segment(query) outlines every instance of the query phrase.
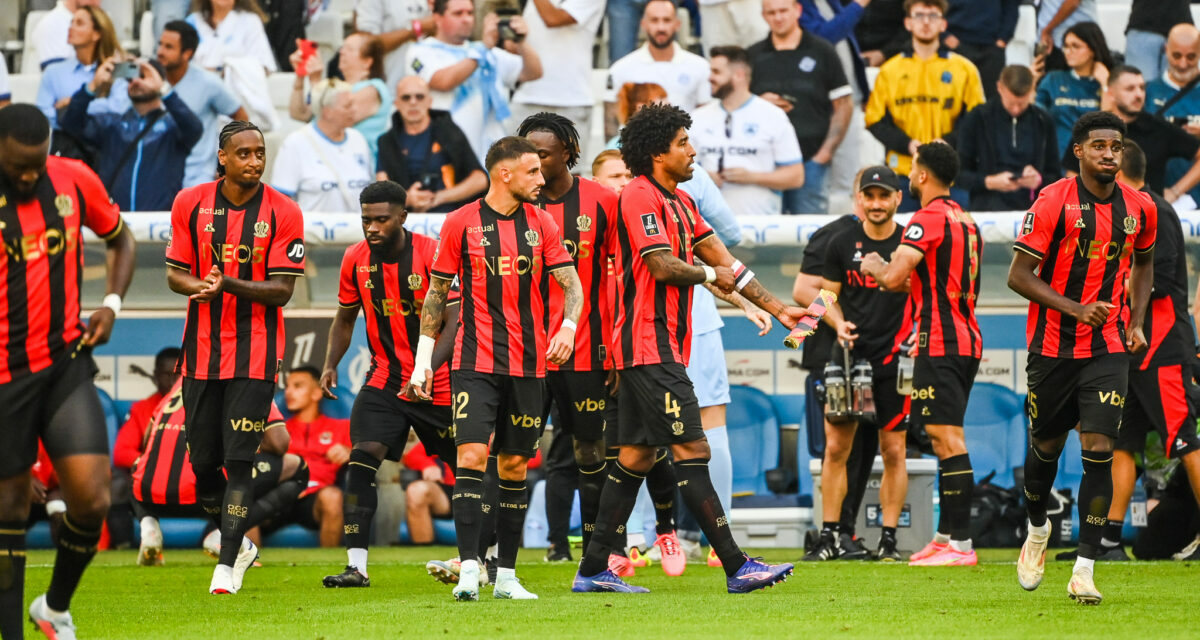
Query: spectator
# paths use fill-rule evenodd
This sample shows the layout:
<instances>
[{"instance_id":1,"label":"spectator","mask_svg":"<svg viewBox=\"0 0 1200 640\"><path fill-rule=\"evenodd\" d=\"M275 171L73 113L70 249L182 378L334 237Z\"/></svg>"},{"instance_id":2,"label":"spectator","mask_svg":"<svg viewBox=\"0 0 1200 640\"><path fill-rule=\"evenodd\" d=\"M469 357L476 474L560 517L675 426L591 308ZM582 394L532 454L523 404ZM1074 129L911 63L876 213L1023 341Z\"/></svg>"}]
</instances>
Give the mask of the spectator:
<instances>
[{"instance_id":1,"label":"spectator","mask_svg":"<svg viewBox=\"0 0 1200 640\"><path fill-rule=\"evenodd\" d=\"M277 64L263 25L268 18L254 0L194 0L196 10L187 17L187 21L197 30L200 40L194 59L200 66L212 70L222 70L229 58L248 57L259 62L268 73L277 71Z\"/></svg>"},{"instance_id":2,"label":"spectator","mask_svg":"<svg viewBox=\"0 0 1200 640\"><path fill-rule=\"evenodd\" d=\"M384 48L381 39L367 34L356 33L347 37L339 49L338 67L343 79L351 85L351 108L353 112L353 126L366 138L370 151L373 167L377 156L377 140L387 130L392 98L391 93L384 80ZM304 93L304 78L297 73L289 103L289 114L293 119L306 122L312 119L313 115L308 96ZM310 85L315 86L324 74L319 59L312 59L306 62ZM304 53L298 47L289 60L294 68L299 68Z\"/></svg>"},{"instance_id":3,"label":"spectator","mask_svg":"<svg viewBox=\"0 0 1200 640\"><path fill-rule=\"evenodd\" d=\"M158 406L167 395L179 377L175 370L176 363L181 353L180 348L168 347L161 350L156 354L151 378L156 391L149 396L135 403L130 407L128 419L120 428L114 442L113 457L113 466L122 469L129 469L143 449L143 443L145 432Z\"/></svg>"},{"instance_id":4,"label":"spectator","mask_svg":"<svg viewBox=\"0 0 1200 640\"><path fill-rule=\"evenodd\" d=\"M690 132L692 143L696 149L696 160L715 180L729 206L739 215L778 215L783 211L780 191L804 185L805 170L799 145L784 111L767 100L750 93L751 71L746 52L739 47L716 47L712 52L712 71L710 80L714 101L694 111Z\"/></svg>"},{"instance_id":5,"label":"spectator","mask_svg":"<svg viewBox=\"0 0 1200 640\"><path fill-rule=\"evenodd\" d=\"M1044 51L1057 53L1054 49L1063 47L1065 34L1074 25L1083 22L1097 22L1096 0L1041 0L1037 7L1037 27L1039 34L1039 46ZM1056 63L1052 61L1052 67L1057 67Z\"/></svg>"},{"instance_id":6,"label":"spectator","mask_svg":"<svg viewBox=\"0 0 1200 640\"><path fill-rule=\"evenodd\" d=\"M1005 49L1015 34L1020 0L949 0L949 9L947 15L948 28L943 40L946 47L964 56L974 64L979 72L987 101L994 101L998 96L996 88L1001 71L1005 64Z\"/></svg>"},{"instance_id":7,"label":"spectator","mask_svg":"<svg viewBox=\"0 0 1200 640\"><path fill-rule=\"evenodd\" d=\"M804 159L803 187L785 191L783 195L783 211L789 213L827 213L826 176L829 166L848 129L853 110L852 91L834 46L815 34L803 31L799 25L800 7L794 0L761 0L762 13L770 28L770 35L748 51L751 68L751 91L784 111L787 115Z\"/></svg>"},{"instance_id":8,"label":"spectator","mask_svg":"<svg viewBox=\"0 0 1200 640\"><path fill-rule=\"evenodd\" d=\"M619 125L618 132L609 139L606 148L611 149L619 149L619 128L624 126L625 122L644 105L667 101L667 92L662 86L654 83L624 83L617 93L615 106L616 116Z\"/></svg>"},{"instance_id":9,"label":"spectator","mask_svg":"<svg viewBox=\"0 0 1200 640\"><path fill-rule=\"evenodd\" d=\"M286 406L292 417L285 422L290 438L288 453L299 455L307 464L309 471L309 484L292 513L292 520L310 529L318 529L321 547L340 547L343 524L343 508L342 491L339 487L338 476L349 459L350 449L349 420L329 418L321 413L320 404L323 394L319 381L320 373L313 367L298 367L287 374L284 391ZM286 523L274 522L279 526Z\"/></svg>"},{"instance_id":10,"label":"spectator","mask_svg":"<svg viewBox=\"0 0 1200 640\"><path fill-rule=\"evenodd\" d=\"M53 9L46 13L36 27L32 36L38 59L40 69L45 70L50 64L70 58L76 52L68 40L68 32L77 10L86 6L97 7L101 4L100 0L58 0Z\"/></svg>"},{"instance_id":11,"label":"spectator","mask_svg":"<svg viewBox=\"0 0 1200 640\"><path fill-rule=\"evenodd\" d=\"M638 37L638 22L646 4L646 0L606 0L606 14L608 22L608 58L609 64L626 56L636 49Z\"/></svg>"},{"instance_id":12,"label":"spectator","mask_svg":"<svg viewBox=\"0 0 1200 640\"><path fill-rule=\"evenodd\" d=\"M153 15L153 32L155 37L161 37L167 23L177 20L184 20L188 15L190 11L192 0L150 0L150 9Z\"/></svg>"},{"instance_id":13,"label":"spectator","mask_svg":"<svg viewBox=\"0 0 1200 640\"><path fill-rule=\"evenodd\" d=\"M518 83L536 80L542 75L542 65L538 54L523 42L508 40L500 43L499 18L493 11L484 18L481 42L468 40L476 25L473 0L432 0L436 35L411 46L406 67L427 82L433 91L433 108L449 112L468 140L481 164L489 146L505 135L510 114L508 94ZM510 19L509 28L522 39L528 32L523 19L518 16Z\"/></svg>"},{"instance_id":14,"label":"spectator","mask_svg":"<svg viewBox=\"0 0 1200 640\"><path fill-rule=\"evenodd\" d=\"M419 76L407 76L397 85L396 110L392 117L392 128L379 138L379 158L376 180L392 180L408 187L407 210L414 212L449 212L478 197L487 189L488 179L467 139L447 112L431 110L432 100L428 85Z\"/></svg>"},{"instance_id":15,"label":"spectator","mask_svg":"<svg viewBox=\"0 0 1200 640\"><path fill-rule=\"evenodd\" d=\"M768 28L761 11L760 0L698 0L701 30L700 37L704 52L711 57L716 47L724 45L734 45L745 48L767 36Z\"/></svg>"},{"instance_id":16,"label":"spectator","mask_svg":"<svg viewBox=\"0 0 1200 640\"><path fill-rule=\"evenodd\" d=\"M632 179L631 172L625 164L619 150L613 149L606 149L597 155L592 164L592 176L595 181L613 190L619 194Z\"/></svg>"},{"instance_id":17,"label":"spectator","mask_svg":"<svg viewBox=\"0 0 1200 640\"><path fill-rule=\"evenodd\" d=\"M189 187L216 179L216 153L220 119L225 116L237 120L249 120L246 112L237 99L214 73L190 64L198 43L198 35L193 27L185 21L177 20L166 24L159 39L156 58L165 70L165 79L203 125L203 133L198 143L193 146L187 158L183 180L183 188Z\"/></svg>"},{"instance_id":18,"label":"spectator","mask_svg":"<svg viewBox=\"0 0 1200 640\"><path fill-rule=\"evenodd\" d=\"M405 65L409 48L424 35L434 34L435 27L428 0L356 0L354 4L355 27L359 32L378 36L382 43L385 56L384 63L387 86L394 87L408 72Z\"/></svg>"},{"instance_id":19,"label":"spectator","mask_svg":"<svg viewBox=\"0 0 1200 640\"><path fill-rule=\"evenodd\" d=\"M74 50L74 55L46 67L41 77L36 103L49 120L51 127L56 127L59 110L65 109L74 94L92 79L99 62L124 53L120 46L112 22L101 8L90 6L82 6L75 11L68 31L67 42ZM111 91L92 102L89 113L123 112L130 106L126 95L126 80L114 81Z\"/></svg>"},{"instance_id":20,"label":"spectator","mask_svg":"<svg viewBox=\"0 0 1200 640\"><path fill-rule=\"evenodd\" d=\"M610 138L618 132L616 109L617 91L627 83L658 83L666 90L669 102L689 112L711 99L708 79L710 71L708 61L683 49L675 40L680 25L673 0L649 0L644 7L641 25L646 34L647 44L610 64L605 101L605 136Z\"/></svg>"},{"instance_id":21,"label":"spectator","mask_svg":"<svg viewBox=\"0 0 1200 640\"><path fill-rule=\"evenodd\" d=\"M402 457L402 463L406 468L419 472L422 478L410 482L406 488L406 505L408 529L413 544L422 545L433 544L434 538L433 517L446 518L451 515L451 505L450 498L454 485L454 476L451 467L437 457L427 454L422 443L418 442Z\"/></svg>"},{"instance_id":22,"label":"spectator","mask_svg":"<svg viewBox=\"0 0 1200 640\"><path fill-rule=\"evenodd\" d=\"M365 137L354 128L353 94L350 85L342 80L332 79L319 82L313 89L313 103L316 114L315 120L288 135L281 146L272 171L271 185L297 202L303 211L352 212L358 210L358 195L371 180L373 162Z\"/></svg>"},{"instance_id":23,"label":"spectator","mask_svg":"<svg viewBox=\"0 0 1200 640\"><path fill-rule=\"evenodd\" d=\"M905 0L874 0L864 6L861 18L855 28L855 34L862 51L863 60L870 66L879 67L887 60L909 48L911 40L906 32L896 28L906 19Z\"/></svg>"},{"instance_id":24,"label":"spectator","mask_svg":"<svg viewBox=\"0 0 1200 640\"><path fill-rule=\"evenodd\" d=\"M1145 82L1139 70L1127 65L1119 65L1111 71L1107 88L1110 99L1106 101L1106 110L1118 116L1127 126L1126 137L1138 143L1147 159L1145 182L1153 192L1161 193L1167 201L1173 203L1182 195L1188 192L1200 182L1200 140L1188 135L1181 135L1178 129L1163 119L1145 111ZM1166 182L1166 164L1171 157L1189 161L1189 167L1183 177L1173 183ZM1078 159L1070 147L1063 158L1063 168L1076 175L1079 169Z\"/></svg>"},{"instance_id":25,"label":"spectator","mask_svg":"<svg viewBox=\"0 0 1200 640\"><path fill-rule=\"evenodd\" d=\"M173 90L162 96L164 71L158 61L137 60L141 75L128 83L127 93L132 106L123 113L90 114L89 107L96 96L106 94L111 90L117 58L113 57L98 65L93 80L76 91L63 115L63 129L98 149L96 172L103 180L113 199L123 211L168 211L181 187L187 158L203 133L203 125L187 106L181 96Z\"/></svg>"},{"instance_id":26,"label":"spectator","mask_svg":"<svg viewBox=\"0 0 1200 640\"><path fill-rule=\"evenodd\" d=\"M955 125L961 117L985 100L978 72L972 63L960 55L940 48L940 36L946 28L945 16L946 0L905 0L905 27L912 35L912 50L889 59L881 68L865 112L867 129L886 147L886 164L900 176L904 197L900 208L902 212L915 211L918 206L909 193L907 178L912 158L920 144L942 139L953 146ZM965 206L968 193L955 189L953 198Z\"/></svg>"},{"instance_id":27,"label":"spectator","mask_svg":"<svg viewBox=\"0 0 1200 640\"><path fill-rule=\"evenodd\" d=\"M1200 68L1196 65L1200 57L1200 30L1190 23L1181 23L1171 29L1166 43L1167 61L1166 71L1161 77L1147 83L1146 96L1148 111L1183 129L1193 137L1200 136L1200 92L1196 89L1200 81ZM1166 183L1173 183L1179 180L1191 165L1185 159L1170 159L1167 164ZM1200 189L1193 189L1190 193L1194 202L1200 203Z\"/></svg>"},{"instance_id":28,"label":"spectator","mask_svg":"<svg viewBox=\"0 0 1200 640\"><path fill-rule=\"evenodd\" d=\"M1072 129L1080 116L1090 111L1099 110L1102 91L1107 82L1113 61L1100 27L1094 22L1077 23L1067 30L1063 39L1062 52L1070 70L1048 71L1038 84L1037 103L1050 113L1056 125L1056 134L1060 157L1070 146Z\"/></svg>"},{"instance_id":29,"label":"spectator","mask_svg":"<svg viewBox=\"0 0 1200 640\"><path fill-rule=\"evenodd\" d=\"M1033 103L1035 97L1032 71L1023 66L1008 66L1003 69L997 82L998 100L989 101L968 113L958 127L958 150L961 165L957 185L969 191L972 209L982 211L1026 211L1035 200L1042 185L1051 184L1062 175L1053 121L1045 111Z\"/></svg>"},{"instance_id":30,"label":"spectator","mask_svg":"<svg viewBox=\"0 0 1200 640\"><path fill-rule=\"evenodd\" d=\"M590 129L591 112L594 102L591 85L592 59L592 47L603 16L603 4L594 0L530 0L526 3L523 15L528 28L526 46L536 51L554 52L554 64L544 65L542 78L520 85L513 96L513 115L511 120L516 126L527 117L539 112L555 112L571 120L585 140Z\"/></svg>"},{"instance_id":31,"label":"spectator","mask_svg":"<svg viewBox=\"0 0 1200 640\"><path fill-rule=\"evenodd\" d=\"M1141 70L1145 79L1158 80L1168 68L1169 62L1164 54L1165 46L1171 30L1178 25L1194 25L1188 0L1133 0L1126 30L1125 63Z\"/></svg>"}]
</instances>

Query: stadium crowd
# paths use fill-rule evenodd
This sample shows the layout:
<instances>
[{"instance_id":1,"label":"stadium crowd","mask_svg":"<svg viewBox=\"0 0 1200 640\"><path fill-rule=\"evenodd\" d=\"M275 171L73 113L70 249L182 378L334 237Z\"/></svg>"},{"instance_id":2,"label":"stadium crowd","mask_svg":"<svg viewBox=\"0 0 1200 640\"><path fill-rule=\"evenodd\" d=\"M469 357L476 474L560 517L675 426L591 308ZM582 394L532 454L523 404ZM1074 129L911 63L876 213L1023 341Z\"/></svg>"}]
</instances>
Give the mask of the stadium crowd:
<instances>
[{"instance_id":1,"label":"stadium crowd","mask_svg":"<svg viewBox=\"0 0 1200 640\"><path fill-rule=\"evenodd\" d=\"M466 397L542 425L552 402L557 430L545 457L551 560L572 560L565 529L576 485L583 510L584 553L574 589L638 591L623 580L653 557L669 574L700 558L701 534L711 542L707 563L725 568L730 593L758 589L786 578L792 568L745 557L729 532L732 466L724 417L729 395L714 297L740 308L764 333L776 319L789 328L817 313L779 302L724 248L738 243L738 215L847 214L812 237L792 297L829 315L804 345L811 390L844 362L866 362L876 406L851 418L813 391L807 397L827 419L822 522L803 559L901 559L894 536L906 493L905 458L910 447L938 457L941 521L933 541L907 559L918 565L972 565L970 461L962 437L963 414L982 348L974 314L980 235L967 211L1027 211L1008 285L1031 301L1030 440L1025 483L1030 527L1018 566L1022 587L1037 588L1048 534L1045 500L1066 432L1083 422L1082 533L1069 593L1081 602L1098 603L1092 561L1127 559L1119 533L1146 435L1092 427L1121 419L1121 410L1066 402L1038 420L1038 405L1062 379L1089 391L1106 357L1151 347L1140 366L1161 372L1156 381L1123 371L1137 408L1187 470L1174 476L1200 500L1200 442L1172 422L1180 409L1155 390L1165 379L1189 393L1195 339L1153 322L1188 319L1186 264L1174 209L1193 210L1200 200L1200 40L1188 2L1133 0L1121 52L1109 47L1096 0L1041 0L1022 35L1018 0L492 0L369 0L295 3L218 0L127 2L152 13L154 41L121 42L103 1L57 0L27 33L20 67L38 76L35 104L49 124L49 152L92 168L55 169L91 200L111 193L109 207L84 221L108 243L113 316L128 285L121 213L172 210L174 237L166 253L171 290L189 297L184 351L164 350L155 361L155 393L133 407L117 438L108 530L112 546L127 545L140 525L139 564L163 563L160 517L188 514L214 519L203 546L220 560L209 591L236 594L265 534L294 522L317 532L322 546L347 547L347 569L324 579L325 587L368 587L367 538L390 501L375 485L402 465L408 472L400 501L412 543L431 543L436 518L454 519L460 557L427 566L465 601L490 581L498 598L535 599L516 579L514 562L533 472L544 462L534 438L468 417ZM325 368L295 368L281 376L288 419L268 402L276 389L271 361L282 346L282 312L304 263L301 212L361 213L366 240L347 250ZM100 509L75 511L51 490L51 459L97 454L95 442L64 443L56 432L39 454L35 498L55 525L63 571L29 611L40 627L70 637L69 599L99 539ZM1054 214L1114 202L1129 215L1112 228L1128 239L1105 283L1113 298L1083 303L1077 328L1050 317L1080 269L1055 263ZM681 311L662 335L594 345L583 328L615 320L580 292L601 281L608 255L585 256L582 239L618 235L588 211L617 211L617 200L663 212L614 249L619 327L651 288ZM500 318L478 309L480 273L499 203L532 208L522 236L545 271L546 300L504 300ZM227 286L211 255L192 255L184 234L217 233L185 219L184 208L220 217L221 207L269 210L272 222L243 228L270 257ZM361 309L372 337L372 374L348 421L322 415L321 398L336 396L337 366ZM884 458L883 536L869 552L853 525L876 450ZM440 245L401 230L407 212L446 213ZM203 432L223 406L257 407L231 440ZM401 284L422 295L423 312L377 307L370 289L396 290ZM246 303L246 330L205 322L220 296ZM696 156L648 151L657 126L683 130ZM629 418L665 389L668 421L636 434ZM548 354L516 363L492 349L491 323L507 316L512 350ZM656 540L637 543L624 523L641 506L654 511ZM337 43L305 39L305 27L333 12L343 34ZM605 414L605 368L622 374L622 407ZM909 349L918 356L912 401L895 390ZM1200 537L1185 534L1161 554L1200 558ZM663 234L687 245L671 265L650 239ZM90 469L71 463L63 477L72 500ZM1036 268L1055 270L1056 299L1032 283ZM0 57L0 107L14 101L6 59ZM1079 369L1051 369L1073 341ZM942 389L941 402L919 395L922 380ZM65 381L79 378L81 366L55 362ZM948 291L957 292L953 311L933 313ZM461 345L486 343L487 366ZM413 314L420 321L401 331L392 316ZM385 416L404 416L402 432L383 426ZM960 258L950 266L929 259L943 250ZM896 212L918 212L906 228L892 220ZM1105 305L1127 308L1127 318L1105 317ZM1153 302L1146 267L1154 261ZM1027 53L1008 51L1024 37Z\"/></svg>"}]
</instances>

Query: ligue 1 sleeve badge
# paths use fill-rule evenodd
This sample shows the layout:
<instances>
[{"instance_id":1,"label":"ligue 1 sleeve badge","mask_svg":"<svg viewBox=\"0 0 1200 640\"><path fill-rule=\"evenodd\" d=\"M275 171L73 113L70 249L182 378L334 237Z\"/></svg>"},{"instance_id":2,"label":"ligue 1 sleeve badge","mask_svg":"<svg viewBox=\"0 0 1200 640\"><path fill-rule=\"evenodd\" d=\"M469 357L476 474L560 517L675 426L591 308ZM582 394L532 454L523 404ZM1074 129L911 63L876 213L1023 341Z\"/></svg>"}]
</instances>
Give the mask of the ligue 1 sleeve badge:
<instances>
[{"instance_id":1,"label":"ligue 1 sleeve badge","mask_svg":"<svg viewBox=\"0 0 1200 640\"><path fill-rule=\"evenodd\" d=\"M1124 230L1127 235L1131 235L1136 231L1138 222L1136 218L1132 215L1127 215L1124 219L1123 223L1124 225Z\"/></svg>"}]
</instances>

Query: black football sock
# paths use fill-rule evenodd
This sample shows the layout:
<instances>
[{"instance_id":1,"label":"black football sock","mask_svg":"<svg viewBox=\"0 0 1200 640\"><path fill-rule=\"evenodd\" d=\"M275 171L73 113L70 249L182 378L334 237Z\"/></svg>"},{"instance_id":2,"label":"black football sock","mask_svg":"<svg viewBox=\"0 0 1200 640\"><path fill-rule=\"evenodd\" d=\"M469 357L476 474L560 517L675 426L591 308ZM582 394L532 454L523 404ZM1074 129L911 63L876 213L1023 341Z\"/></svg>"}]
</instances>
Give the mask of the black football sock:
<instances>
[{"instance_id":1,"label":"black football sock","mask_svg":"<svg viewBox=\"0 0 1200 640\"><path fill-rule=\"evenodd\" d=\"M481 519L480 534L477 546L478 559L482 561L487 559L487 552L490 547L497 542L497 527L499 492L498 462L496 456L489 456L488 463L482 486Z\"/></svg>"},{"instance_id":2,"label":"black football sock","mask_svg":"<svg viewBox=\"0 0 1200 640\"><path fill-rule=\"evenodd\" d=\"M659 449L654 465L646 476L647 489L654 506L656 517L656 534L661 535L670 533L676 530L675 515L675 499L678 489L678 479L673 465L666 449Z\"/></svg>"},{"instance_id":3,"label":"black football sock","mask_svg":"<svg viewBox=\"0 0 1200 640\"><path fill-rule=\"evenodd\" d=\"M850 537L854 537L858 515L868 487L873 467L875 454L878 450L878 429L872 428L857 428L850 457L847 462L847 492L843 501L840 516L840 531Z\"/></svg>"},{"instance_id":4,"label":"black football sock","mask_svg":"<svg viewBox=\"0 0 1200 640\"><path fill-rule=\"evenodd\" d=\"M344 540L346 549L368 549L371 525L377 507L378 495L375 479L380 461L359 448L351 451L347 468L343 509L344 525Z\"/></svg>"},{"instance_id":5,"label":"black football sock","mask_svg":"<svg viewBox=\"0 0 1200 640\"><path fill-rule=\"evenodd\" d=\"M220 528L222 509L222 503L226 489L226 478L219 465L201 467L193 465L194 474L196 479L195 486L196 499L215 528Z\"/></svg>"},{"instance_id":6,"label":"black football sock","mask_svg":"<svg viewBox=\"0 0 1200 640\"><path fill-rule=\"evenodd\" d=\"M606 480L600 500L596 528L579 567L579 574L586 577L594 576L607 569L609 553L617 549L624 551L625 527L636 501L638 492L645 476L632 472L618 462L607 465Z\"/></svg>"},{"instance_id":7,"label":"black football sock","mask_svg":"<svg viewBox=\"0 0 1200 640\"><path fill-rule=\"evenodd\" d=\"M607 463L604 459L595 464L579 464L578 469L578 480L582 526L583 549L586 549L594 532L599 509L600 501L605 479Z\"/></svg>"},{"instance_id":8,"label":"black football sock","mask_svg":"<svg viewBox=\"0 0 1200 640\"><path fill-rule=\"evenodd\" d=\"M941 517L948 520L948 532L953 541L965 541L970 539L970 508L974 485L973 472L968 453L946 458L940 462L939 467L941 474L942 488Z\"/></svg>"},{"instance_id":9,"label":"black football sock","mask_svg":"<svg viewBox=\"0 0 1200 640\"><path fill-rule=\"evenodd\" d=\"M483 518L482 510L483 498L484 472L472 469L459 468L456 475L454 489L452 495L452 511L454 519L460 560L465 561L477 558Z\"/></svg>"},{"instance_id":10,"label":"black football sock","mask_svg":"<svg viewBox=\"0 0 1200 640\"><path fill-rule=\"evenodd\" d=\"M520 546L526 512L528 507L528 494L525 481L502 480L498 482L499 495L497 516L498 568L514 569L517 553Z\"/></svg>"},{"instance_id":11,"label":"black football sock","mask_svg":"<svg viewBox=\"0 0 1200 640\"><path fill-rule=\"evenodd\" d=\"M220 527L221 545L219 564L232 567L241 549L248 522L250 508L253 503L253 488L252 465L250 461L227 461L225 465L227 476L227 482L224 499L224 504Z\"/></svg>"},{"instance_id":12,"label":"black football sock","mask_svg":"<svg viewBox=\"0 0 1200 640\"><path fill-rule=\"evenodd\" d=\"M1109 519L1105 525L1102 532L1101 544L1105 550L1115 549L1122 545L1122 531L1124 524L1124 520L1115 520Z\"/></svg>"},{"instance_id":13,"label":"black football sock","mask_svg":"<svg viewBox=\"0 0 1200 640\"><path fill-rule=\"evenodd\" d=\"M46 605L57 611L68 611L72 597L88 565L96 553L103 525L97 524L92 527L81 526L72 519L69 513L65 513L58 533L57 550L51 581L46 594Z\"/></svg>"},{"instance_id":14,"label":"black football sock","mask_svg":"<svg viewBox=\"0 0 1200 640\"><path fill-rule=\"evenodd\" d=\"M840 522L835 522L823 521L822 527L820 532L823 537L827 534L832 535L839 533L840 529Z\"/></svg>"},{"instance_id":15,"label":"black football sock","mask_svg":"<svg viewBox=\"0 0 1200 640\"><path fill-rule=\"evenodd\" d=\"M21 521L0 522L0 638L21 638L24 631L24 586L26 555L26 523Z\"/></svg>"},{"instance_id":16,"label":"black football sock","mask_svg":"<svg viewBox=\"0 0 1200 640\"><path fill-rule=\"evenodd\" d=\"M1027 515L1031 525L1037 527L1041 527L1045 525L1047 518L1047 504L1058 469L1060 451L1053 454L1042 451L1031 442L1026 454L1024 470L1024 491Z\"/></svg>"},{"instance_id":17,"label":"black football sock","mask_svg":"<svg viewBox=\"0 0 1200 640\"><path fill-rule=\"evenodd\" d=\"M882 527L881 542L886 539L892 541L890 542L895 543L896 539L896 527L888 527L884 526L886 527Z\"/></svg>"},{"instance_id":18,"label":"black football sock","mask_svg":"<svg viewBox=\"0 0 1200 640\"><path fill-rule=\"evenodd\" d=\"M728 521L709 476L707 459L693 459L674 462L680 492L687 507L696 518L715 553L720 559L727 576L732 576L745 563L746 557L733 538Z\"/></svg>"},{"instance_id":19,"label":"black football sock","mask_svg":"<svg viewBox=\"0 0 1200 640\"><path fill-rule=\"evenodd\" d=\"M292 477L258 495L250 509L250 513L245 525L248 530L260 525L264 522L275 519L287 513L297 501L301 493L307 488L309 481L309 470L306 463L301 459L300 465Z\"/></svg>"},{"instance_id":20,"label":"black football sock","mask_svg":"<svg viewBox=\"0 0 1200 640\"><path fill-rule=\"evenodd\" d=\"M1102 534L1111 502L1112 494L1111 468L1113 456L1111 452L1082 450L1083 475L1080 482L1078 512L1080 525L1078 555L1085 559L1094 559L1102 552L1101 543Z\"/></svg>"}]
</instances>

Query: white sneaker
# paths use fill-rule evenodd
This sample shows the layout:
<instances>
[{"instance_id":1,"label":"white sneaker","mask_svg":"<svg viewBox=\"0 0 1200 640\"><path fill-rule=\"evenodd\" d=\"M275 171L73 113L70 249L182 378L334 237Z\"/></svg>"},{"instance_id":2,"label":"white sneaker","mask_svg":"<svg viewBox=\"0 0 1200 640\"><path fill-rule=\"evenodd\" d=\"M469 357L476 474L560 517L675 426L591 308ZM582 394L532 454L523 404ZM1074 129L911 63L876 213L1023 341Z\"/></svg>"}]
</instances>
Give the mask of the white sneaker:
<instances>
[{"instance_id":1,"label":"white sneaker","mask_svg":"<svg viewBox=\"0 0 1200 640\"><path fill-rule=\"evenodd\" d=\"M460 565L458 584L451 590L456 601L478 601L480 574L480 568L478 562L474 561L469 561Z\"/></svg>"},{"instance_id":2,"label":"white sneaker","mask_svg":"<svg viewBox=\"0 0 1200 640\"><path fill-rule=\"evenodd\" d=\"M514 575L510 577L498 578L493 592L494 598L501 599L528 600L537 600L538 596L528 591Z\"/></svg>"},{"instance_id":3,"label":"white sneaker","mask_svg":"<svg viewBox=\"0 0 1200 640\"><path fill-rule=\"evenodd\" d=\"M684 552L688 561L700 561L704 559L704 554L703 549L699 541L694 541L682 538L680 538L680 546Z\"/></svg>"},{"instance_id":4,"label":"white sneaker","mask_svg":"<svg viewBox=\"0 0 1200 640\"><path fill-rule=\"evenodd\" d=\"M210 594L217 595L231 595L237 592L232 579L232 569L225 565L219 564L215 566L210 586Z\"/></svg>"},{"instance_id":5,"label":"white sneaker","mask_svg":"<svg viewBox=\"0 0 1200 640\"><path fill-rule=\"evenodd\" d=\"M160 566L164 564L163 553L163 536L158 520L150 515L142 518L140 525L141 533L141 541L136 563L140 566Z\"/></svg>"},{"instance_id":6,"label":"white sneaker","mask_svg":"<svg viewBox=\"0 0 1200 640\"><path fill-rule=\"evenodd\" d=\"M1017 565L1018 582L1026 591L1033 591L1038 587L1043 578L1045 557L1049 536L1047 535L1038 536L1030 529L1022 546Z\"/></svg>"},{"instance_id":7,"label":"white sneaker","mask_svg":"<svg viewBox=\"0 0 1200 640\"><path fill-rule=\"evenodd\" d=\"M649 560L653 562L657 562L661 563L661 550L659 546L655 545L645 552L645 557Z\"/></svg>"},{"instance_id":8,"label":"white sneaker","mask_svg":"<svg viewBox=\"0 0 1200 640\"><path fill-rule=\"evenodd\" d=\"M1172 555L1174 560L1180 560L1178 561L1193 559L1190 557L1195 555L1200 548L1200 535L1196 535L1198 536L1190 543L1180 551Z\"/></svg>"},{"instance_id":9,"label":"white sneaker","mask_svg":"<svg viewBox=\"0 0 1200 640\"><path fill-rule=\"evenodd\" d=\"M1073 572L1071 579L1068 586L1068 593L1071 599L1075 600L1081 604L1088 605L1097 605L1102 601L1102 596L1098 591L1094 583L1093 574L1093 570L1086 568L1076 568Z\"/></svg>"},{"instance_id":10,"label":"white sneaker","mask_svg":"<svg viewBox=\"0 0 1200 640\"><path fill-rule=\"evenodd\" d=\"M46 604L46 595L41 595L32 602L29 608L29 618L49 640L76 640L75 628L70 612L52 612Z\"/></svg>"},{"instance_id":11,"label":"white sneaker","mask_svg":"<svg viewBox=\"0 0 1200 640\"><path fill-rule=\"evenodd\" d=\"M232 580L235 592L241 589L244 576L246 572L253 564L258 557L258 549L254 543L248 538L244 537L242 548L239 552L235 560L232 570Z\"/></svg>"},{"instance_id":12,"label":"white sneaker","mask_svg":"<svg viewBox=\"0 0 1200 640\"><path fill-rule=\"evenodd\" d=\"M219 529L213 529L204 538L202 544L202 548L205 554L215 559L219 559L220 549L220 533Z\"/></svg>"}]
</instances>

